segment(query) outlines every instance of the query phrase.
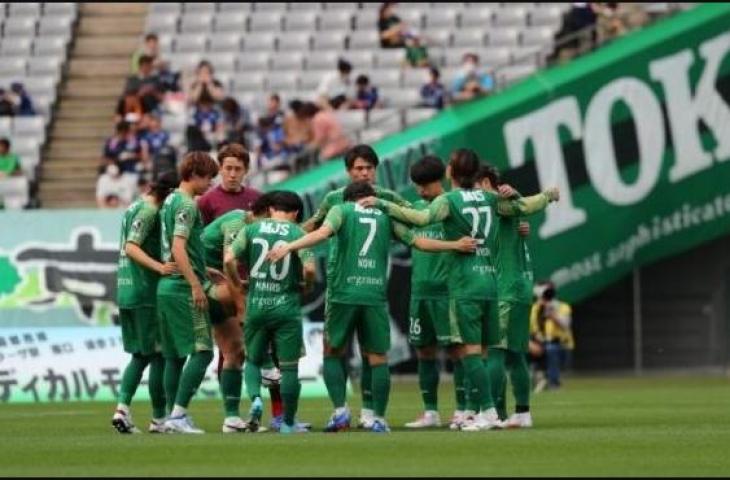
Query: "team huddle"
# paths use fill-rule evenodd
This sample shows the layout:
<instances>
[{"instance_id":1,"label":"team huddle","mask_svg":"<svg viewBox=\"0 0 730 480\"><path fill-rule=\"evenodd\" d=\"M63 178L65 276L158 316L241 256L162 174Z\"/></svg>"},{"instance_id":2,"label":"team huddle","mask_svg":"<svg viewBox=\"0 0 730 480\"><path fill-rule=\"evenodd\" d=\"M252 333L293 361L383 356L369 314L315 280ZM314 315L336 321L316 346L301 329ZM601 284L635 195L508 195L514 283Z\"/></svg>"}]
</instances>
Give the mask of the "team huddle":
<instances>
[{"instance_id":1,"label":"team huddle","mask_svg":"<svg viewBox=\"0 0 730 480\"><path fill-rule=\"evenodd\" d=\"M436 156L426 156L412 166L409 174L422 199L412 205L394 192L374 186L378 157L368 145L356 145L344 157L351 184L329 193L311 218L301 223L304 206L297 193L277 189L260 196L248 210L232 210L204 227L195 197L208 191L219 164L204 152L188 152L179 168L179 187L176 174L162 175L146 195L130 206L123 217L118 275L118 297L124 349L133 356L124 373L112 424L121 433L136 433L129 406L147 365L153 417L148 430L153 433L202 433L186 411L211 362L215 342L223 359L219 366L219 382L224 406L223 433L262 431L262 387L267 380L281 390L282 415L274 429L282 433L308 432L312 425L296 420L300 390L297 365L303 353L301 297L315 282L314 246L328 241L324 338L323 378L334 409L323 430L331 433L350 429L353 416L346 402L348 344L357 336L362 355L360 427L375 432L390 432L386 416L391 385L387 353L390 348L390 323L386 298L389 255L393 239L413 248L409 340L418 354L418 374L425 412L409 428L439 427L437 348L445 348L454 365L455 411L449 425L453 430L472 431L533 426L529 408L530 378L526 359L533 277L525 237L530 229L519 218L541 211L560 197L556 188L526 198L500 181L497 171L467 148L453 151L446 166ZM515 413L509 417L506 408L507 374L513 386ZM251 403L246 421L239 416L243 382ZM445 179L452 184L448 193L443 189Z\"/></svg>"}]
</instances>

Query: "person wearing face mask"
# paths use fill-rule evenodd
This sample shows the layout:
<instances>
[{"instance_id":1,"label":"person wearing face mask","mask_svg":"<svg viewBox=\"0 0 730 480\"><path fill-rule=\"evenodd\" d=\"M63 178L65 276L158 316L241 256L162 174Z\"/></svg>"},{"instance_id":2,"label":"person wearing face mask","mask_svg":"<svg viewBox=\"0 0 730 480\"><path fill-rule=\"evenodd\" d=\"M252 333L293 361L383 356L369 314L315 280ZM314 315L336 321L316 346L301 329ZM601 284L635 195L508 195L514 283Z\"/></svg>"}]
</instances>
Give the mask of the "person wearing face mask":
<instances>
[{"instance_id":1,"label":"person wearing face mask","mask_svg":"<svg viewBox=\"0 0 730 480\"><path fill-rule=\"evenodd\" d=\"M466 101L491 92L494 88L494 81L493 77L478 67L479 61L478 55L471 53L467 53L463 56L461 69L454 79L451 88L452 97L457 101Z\"/></svg>"}]
</instances>

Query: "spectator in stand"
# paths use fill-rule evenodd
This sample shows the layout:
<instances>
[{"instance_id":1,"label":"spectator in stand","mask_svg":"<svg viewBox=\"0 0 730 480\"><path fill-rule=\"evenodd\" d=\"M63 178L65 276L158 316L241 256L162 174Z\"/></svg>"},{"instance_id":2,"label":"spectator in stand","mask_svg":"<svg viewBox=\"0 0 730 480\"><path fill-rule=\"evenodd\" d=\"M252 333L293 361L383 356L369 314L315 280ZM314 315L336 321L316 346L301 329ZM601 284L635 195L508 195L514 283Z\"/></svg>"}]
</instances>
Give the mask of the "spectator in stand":
<instances>
[{"instance_id":1,"label":"spectator in stand","mask_svg":"<svg viewBox=\"0 0 730 480\"><path fill-rule=\"evenodd\" d=\"M0 117L6 116L11 117L15 115L15 107L13 95L7 91L3 88L0 88Z\"/></svg>"},{"instance_id":2,"label":"spectator in stand","mask_svg":"<svg viewBox=\"0 0 730 480\"><path fill-rule=\"evenodd\" d=\"M125 121L117 122L115 135L106 140L104 147L102 162L100 166L100 171L104 171L109 164L116 163L121 172L137 174L142 155L142 149L141 144L137 138L132 127L129 122Z\"/></svg>"},{"instance_id":3,"label":"spectator in stand","mask_svg":"<svg viewBox=\"0 0 730 480\"><path fill-rule=\"evenodd\" d=\"M20 160L17 154L10 152L10 147L11 145L9 139L5 138L0 138L0 179L4 179L8 177L20 175L22 174Z\"/></svg>"},{"instance_id":4,"label":"spectator in stand","mask_svg":"<svg viewBox=\"0 0 730 480\"><path fill-rule=\"evenodd\" d=\"M351 103L351 108L356 109L370 110L378 105L378 91L376 87L371 85L368 76L360 74L356 79L356 92L354 100Z\"/></svg>"},{"instance_id":5,"label":"spectator in stand","mask_svg":"<svg viewBox=\"0 0 730 480\"><path fill-rule=\"evenodd\" d=\"M552 55L557 58L562 62L569 60L580 52L589 48L592 43L596 40L596 32L592 30L581 35L577 33L597 24L597 15L600 8L597 3L585 2L573 2L570 9L563 17L562 27L555 35L555 40L558 45ZM569 37L571 40L564 40Z\"/></svg>"},{"instance_id":6,"label":"spectator in stand","mask_svg":"<svg viewBox=\"0 0 730 480\"><path fill-rule=\"evenodd\" d=\"M421 99L421 106L439 109L443 109L446 103L447 93L445 86L440 81L440 72L437 67L432 66L428 69L429 75L429 81L421 87L420 93Z\"/></svg>"},{"instance_id":7,"label":"spectator in stand","mask_svg":"<svg viewBox=\"0 0 730 480\"><path fill-rule=\"evenodd\" d=\"M203 223L207 225L222 214L235 209L251 210L252 204L262 195L258 190L244 186L243 183L249 169L250 156L247 150L240 144L226 144L218 153L218 159L220 166L220 184L211 189L198 199L198 206L201 212Z\"/></svg>"},{"instance_id":8,"label":"spectator in stand","mask_svg":"<svg viewBox=\"0 0 730 480\"><path fill-rule=\"evenodd\" d=\"M284 167L287 153L284 141L284 133L283 126L276 124L273 116L264 116L259 119L259 125L258 132L259 138L257 150L257 166L259 170L268 171Z\"/></svg>"},{"instance_id":9,"label":"spectator in stand","mask_svg":"<svg viewBox=\"0 0 730 480\"><path fill-rule=\"evenodd\" d=\"M225 92L222 83L218 80L214 78L214 69L210 62L203 60L197 66L194 79L187 89L187 96L189 105L195 105L202 101L206 101L210 103L214 104L223 100L225 96Z\"/></svg>"},{"instance_id":10,"label":"spectator in stand","mask_svg":"<svg viewBox=\"0 0 730 480\"><path fill-rule=\"evenodd\" d=\"M405 44L406 48L404 63L408 66L417 68L429 66L430 62L426 46L422 44L422 41L418 35L410 34L406 36Z\"/></svg>"},{"instance_id":11,"label":"spectator in stand","mask_svg":"<svg viewBox=\"0 0 730 480\"><path fill-rule=\"evenodd\" d=\"M127 89L117 103L116 114L114 118L115 122L123 121L129 113L134 114L140 117L144 114L144 109L142 105L142 102L138 94L138 90L132 89Z\"/></svg>"},{"instance_id":12,"label":"spectator in stand","mask_svg":"<svg viewBox=\"0 0 730 480\"><path fill-rule=\"evenodd\" d=\"M599 45L614 38L621 36L630 31L645 25L649 20L649 16L642 4L622 2L621 3L611 2L602 2L594 4L594 10L597 16L597 38Z\"/></svg>"},{"instance_id":13,"label":"spectator in stand","mask_svg":"<svg viewBox=\"0 0 730 480\"><path fill-rule=\"evenodd\" d=\"M405 39L407 31L407 27L402 21L394 12L395 2L384 2L379 9L379 16L378 27L380 35L380 44L382 48L401 48L406 46Z\"/></svg>"},{"instance_id":14,"label":"spectator in stand","mask_svg":"<svg viewBox=\"0 0 730 480\"><path fill-rule=\"evenodd\" d=\"M463 55L462 63L462 67L455 77L451 87L451 94L454 101L466 101L491 92L494 87L494 80L492 76L485 72L479 69L479 58L477 54L473 53L467 53Z\"/></svg>"},{"instance_id":15,"label":"spectator in stand","mask_svg":"<svg viewBox=\"0 0 730 480\"><path fill-rule=\"evenodd\" d=\"M143 55L139 57L138 66L138 72L134 75L128 77L125 88L125 92L136 91L142 104L143 109L143 113L148 113L157 109L163 98L159 77L154 71L153 62L153 58L147 55Z\"/></svg>"},{"instance_id":16,"label":"spectator in stand","mask_svg":"<svg viewBox=\"0 0 730 480\"><path fill-rule=\"evenodd\" d=\"M142 150L142 161L147 170L152 170L153 161L154 157L160 153L168 144L170 139L170 135L167 131L163 130L160 117L155 114L148 114L146 117L146 131L140 135L140 139Z\"/></svg>"},{"instance_id":17,"label":"spectator in stand","mask_svg":"<svg viewBox=\"0 0 730 480\"><path fill-rule=\"evenodd\" d=\"M228 143L236 143L244 145L246 147L251 144L249 135L253 130L250 113L246 108L242 106L232 97L226 97L221 103L222 120L224 127L224 141Z\"/></svg>"},{"instance_id":18,"label":"spectator in stand","mask_svg":"<svg viewBox=\"0 0 730 480\"><path fill-rule=\"evenodd\" d=\"M208 96L204 96L197 102L193 117L194 127L198 129L207 143L211 146L208 151L214 148L225 139L225 128L222 116L220 112L215 106L214 101Z\"/></svg>"},{"instance_id":19,"label":"spectator in stand","mask_svg":"<svg viewBox=\"0 0 730 480\"><path fill-rule=\"evenodd\" d=\"M337 64L337 71L326 73L319 85L316 92L322 106L328 105L332 108L332 99L343 96L347 101L343 103L337 102L342 105L346 105L352 99L353 87L351 78L352 66L347 60L340 58Z\"/></svg>"},{"instance_id":20,"label":"spectator in stand","mask_svg":"<svg viewBox=\"0 0 730 480\"><path fill-rule=\"evenodd\" d=\"M268 117L272 119L274 124L278 126L282 126L283 124L285 114L281 107L281 101L280 97L277 93L273 93L268 96L266 111L264 116Z\"/></svg>"},{"instance_id":21,"label":"spectator in stand","mask_svg":"<svg viewBox=\"0 0 730 480\"><path fill-rule=\"evenodd\" d=\"M131 63L131 74L136 75L139 70L139 61L142 56L146 56L151 57L154 71L160 72L163 61L160 55L159 46L159 39L156 33L149 33L145 35L143 45L133 53Z\"/></svg>"},{"instance_id":22,"label":"spectator in stand","mask_svg":"<svg viewBox=\"0 0 730 480\"><path fill-rule=\"evenodd\" d=\"M351 143L350 139L345 135L343 127L334 112L337 109L346 101L344 97L340 96L332 100L332 108L321 108L313 103L309 102L305 105L305 114L311 119L313 138L307 148L310 152L316 152L320 160L327 160L335 157L343 153L350 147Z\"/></svg>"},{"instance_id":23,"label":"spectator in stand","mask_svg":"<svg viewBox=\"0 0 730 480\"><path fill-rule=\"evenodd\" d=\"M126 207L130 205L134 197L136 188L136 177L124 174L117 163L113 162L106 166L105 172L97 179L96 195L97 205L100 208L115 208Z\"/></svg>"},{"instance_id":24,"label":"spectator in stand","mask_svg":"<svg viewBox=\"0 0 730 480\"><path fill-rule=\"evenodd\" d=\"M299 100L294 100L289 103L290 111L285 117L283 122L284 138L285 147L290 154L295 154L300 153L307 144L311 142L312 136L311 121L304 113L304 103Z\"/></svg>"},{"instance_id":25,"label":"spectator in stand","mask_svg":"<svg viewBox=\"0 0 730 480\"><path fill-rule=\"evenodd\" d=\"M10 90L17 100L15 101L16 107L15 114L18 116L31 116L36 115L32 100L29 94L25 89L22 83L18 82L12 82Z\"/></svg>"},{"instance_id":26,"label":"spectator in stand","mask_svg":"<svg viewBox=\"0 0 730 480\"><path fill-rule=\"evenodd\" d=\"M28 180L23 173L18 155L10 152L11 142L6 138L0 138L0 209L5 208L19 209L23 208L28 204L29 198L29 184Z\"/></svg>"}]
</instances>

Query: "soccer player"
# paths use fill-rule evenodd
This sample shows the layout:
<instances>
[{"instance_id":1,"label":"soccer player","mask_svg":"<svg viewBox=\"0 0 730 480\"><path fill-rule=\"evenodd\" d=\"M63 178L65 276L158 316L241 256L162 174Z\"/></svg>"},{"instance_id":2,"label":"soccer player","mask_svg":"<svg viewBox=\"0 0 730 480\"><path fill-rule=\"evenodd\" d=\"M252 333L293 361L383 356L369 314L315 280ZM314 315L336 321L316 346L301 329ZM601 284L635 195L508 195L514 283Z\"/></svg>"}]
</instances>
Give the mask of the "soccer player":
<instances>
[{"instance_id":1,"label":"soccer player","mask_svg":"<svg viewBox=\"0 0 730 480\"><path fill-rule=\"evenodd\" d=\"M446 242L425 238L416 238L411 231L401 224L393 222L381 210L361 207L353 202L376 193L368 182L354 182L343 191L344 204L333 206L328 213L322 226L299 240L276 247L268 254L271 261L277 261L293 251L314 246L334 235L334 240L330 246L333 250L331 257L336 268L331 271L325 324L324 365L324 379L335 410L324 431L334 432L349 429L350 413L346 403L346 379L341 357L348 342L356 330L363 354L372 369L371 388L375 414L375 419L371 428L373 432L389 432L385 417L390 388L390 376L386 354L390 347L390 323L386 304L387 268L391 237L395 237L406 244L433 251L441 251L449 249L472 250L476 246L472 239L464 238L454 242Z\"/></svg>"},{"instance_id":2,"label":"soccer player","mask_svg":"<svg viewBox=\"0 0 730 480\"><path fill-rule=\"evenodd\" d=\"M505 426L509 428L528 428L532 426L532 419L529 406L530 385L530 376L527 361L527 354L530 329L529 318L534 280L530 256L524 236L518 231L519 217L509 216L499 216L498 245L496 258L498 297L498 322L492 322L489 328L487 367L493 394L501 420L506 420ZM482 165L477 175L477 184L487 192L494 192L501 183L498 171L492 165ZM515 414L506 419L506 382L505 367L509 374L515 400Z\"/></svg>"},{"instance_id":3,"label":"soccer player","mask_svg":"<svg viewBox=\"0 0 730 480\"><path fill-rule=\"evenodd\" d=\"M457 407L451 422L452 429L456 429L463 422L466 403L463 366L460 359L459 344L453 342L459 335L449 320L448 283L449 253L429 253L413 249L412 254L411 293L409 323L409 342L417 351L419 384L425 409L422 415L415 421L406 423L406 428L418 428L439 427L441 422L438 410L437 394L439 381L439 374L437 364L437 348L442 347L446 349L454 367L454 384ZM421 209L427 208L430 202L445 192L442 182L445 176L445 166L438 157L428 155L411 166L410 177L422 199L414 204L414 208ZM415 230L416 235L441 240L445 238L442 223L435 223Z\"/></svg>"},{"instance_id":4,"label":"soccer player","mask_svg":"<svg viewBox=\"0 0 730 480\"><path fill-rule=\"evenodd\" d=\"M139 433L132 420L130 404L148 364L150 368L148 384L153 413L149 429L150 433L164 433L163 427L165 416L165 397L163 383L164 361L159 351L160 343L155 307L156 301L156 288L159 276L169 275L175 272L175 264L171 262L161 263L158 210L168 195L177 185L177 175L173 172L161 176L140 199L127 208L122 219L117 279L117 300L124 348L132 357L123 374L118 397L118 403L111 424L121 433Z\"/></svg>"},{"instance_id":5,"label":"soccer player","mask_svg":"<svg viewBox=\"0 0 730 480\"><path fill-rule=\"evenodd\" d=\"M374 187L376 197L387 199L403 206L410 206L409 202L405 201L401 196L390 190L378 187L375 183L376 179L376 172L379 162L377 154L369 145L360 144L351 148L346 154L344 158L346 170L351 182L365 181ZM361 384L362 406L357 427L371 429L374 419L374 415L372 395L370 388L372 382L371 369L366 358L362 358ZM328 193L324 198L316 212L302 226L305 232L310 232L319 227L332 207L343 203L344 186ZM334 267L331 249L328 261L327 272L329 285L329 275Z\"/></svg>"},{"instance_id":6,"label":"soccer player","mask_svg":"<svg viewBox=\"0 0 730 480\"><path fill-rule=\"evenodd\" d=\"M449 281L450 312L458 327L463 345L462 358L466 376L471 386L469 393L477 403L479 410L473 421L462 427L461 431L479 431L502 427L495 408L486 367L482 360L483 346L487 345L488 322L497 320L497 288L493 253L496 246L497 227L495 215L513 216L530 214L544 209L550 201L557 201L558 189L549 189L535 196L511 200L500 199L497 194L483 191L475 185L480 162L475 152L467 149L458 149L452 153L446 175L451 181L453 190L436 198L425 211L399 206L391 202L373 197L361 200L360 205L367 207L378 206L395 219L417 226L423 226L437 222L443 222L446 238L451 239L466 235L476 238L479 245L475 255L452 254Z\"/></svg>"},{"instance_id":7,"label":"soccer player","mask_svg":"<svg viewBox=\"0 0 730 480\"><path fill-rule=\"evenodd\" d=\"M200 434L205 432L195 427L187 411L190 401L204 379L206 369L213 357L213 346L207 296L205 291L206 275L204 252L202 237L203 225L194 197L207 191L218 170L218 164L207 153L195 151L186 154L180 166L180 176L182 180L178 189L168 196L160 211L162 251L162 261L174 261L179 273L164 277L157 284L157 303L162 349L165 360L164 384L169 416L165 423L165 429L172 433Z\"/></svg>"},{"instance_id":8,"label":"soccer player","mask_svg":"<svg viewBox=\"0 0 730 480\"><path fill-rule=\"evenodd\" d=\"M303 351L302 316L300 302L300 284L302 279L311 287L315 274L314 254L304 249L293 255L288 255L281 264L276 265L265 259L272 247L304 237L304 233L295 222L303 209L302 201L296 193L285 191L271 192L269 218L245 226L226 250L225 259L225 271L233 283L240 283L236 259L243 258L250 267L247 303L247 316L244 329L248 356L245 369L246 387L253 404L261 403L261 367L267 356L270 341L274 341L281 371L281 392L283 400L284 417L279 429L280 433L308 432L308 427L295 421L301 387L298 376L298 363ZM260 421L260 407L257 418L253 418L249 423Z\"/></svg>"}]
</instances>

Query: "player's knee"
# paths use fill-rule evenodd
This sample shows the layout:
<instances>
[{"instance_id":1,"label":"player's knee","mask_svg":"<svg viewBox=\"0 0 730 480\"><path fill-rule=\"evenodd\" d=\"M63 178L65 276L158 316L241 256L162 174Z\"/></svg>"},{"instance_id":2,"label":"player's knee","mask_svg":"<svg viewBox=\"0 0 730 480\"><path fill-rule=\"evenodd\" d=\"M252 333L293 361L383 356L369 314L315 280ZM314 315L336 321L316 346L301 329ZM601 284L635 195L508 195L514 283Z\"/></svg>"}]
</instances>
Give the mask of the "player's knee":
<instances>
[{"instance_id":1,"label":"player's knee","mask_svg":"<svg viewBox=\"0 0 730 480\"><path fill-rule=\"evenodd\" d=\"M367 355L367 359L371 367L375 367L380 365L387 364L388 360L387 355L383 354L377 354L371 353Z\"/></svg>"}]
</instances>

